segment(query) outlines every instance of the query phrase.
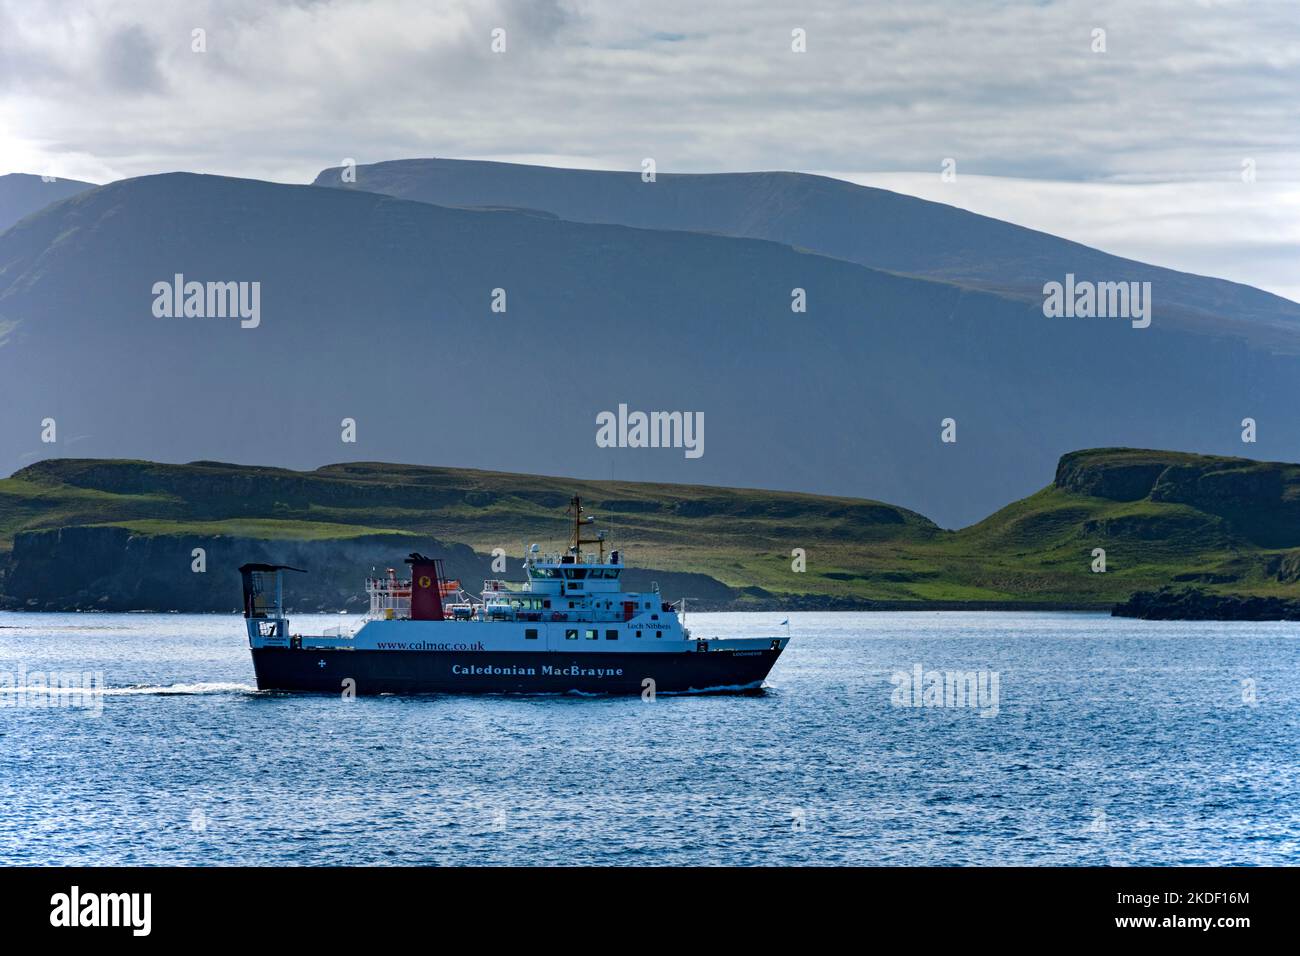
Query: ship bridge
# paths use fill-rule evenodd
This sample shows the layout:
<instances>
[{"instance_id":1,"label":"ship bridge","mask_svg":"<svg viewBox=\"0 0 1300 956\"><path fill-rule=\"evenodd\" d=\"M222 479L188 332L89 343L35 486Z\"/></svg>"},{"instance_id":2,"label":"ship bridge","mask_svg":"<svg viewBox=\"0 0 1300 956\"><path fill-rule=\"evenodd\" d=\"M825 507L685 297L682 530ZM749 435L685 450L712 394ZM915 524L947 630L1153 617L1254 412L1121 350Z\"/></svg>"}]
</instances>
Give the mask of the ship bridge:
<instances>
[{"instance_id":1,"label":"ship bridge","mask_svg":"<svg viewBox=\"0 0 1300 956\"><path fill-rule=\"evenodd\" d=\"M609 563L586 563L568 562L559 556L553 556L548 560L526 562L525 568L528 578L527 586L532 592L555 594L586 594L616 592L621 590L619 552L613 551Z\"/></svg>"}]
</instances>

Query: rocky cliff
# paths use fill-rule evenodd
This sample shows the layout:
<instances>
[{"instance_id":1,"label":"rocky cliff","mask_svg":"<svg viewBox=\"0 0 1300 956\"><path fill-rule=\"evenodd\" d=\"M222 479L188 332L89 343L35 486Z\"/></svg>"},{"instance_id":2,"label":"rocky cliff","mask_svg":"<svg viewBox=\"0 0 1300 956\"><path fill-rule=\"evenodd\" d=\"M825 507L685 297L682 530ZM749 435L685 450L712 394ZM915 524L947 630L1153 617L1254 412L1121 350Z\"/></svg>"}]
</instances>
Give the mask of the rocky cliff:
<instances>
[{"instance_id":1,"label":"rocky cliff","mask_svg":"<svg viewBox=\"0 0 1300 956\"><path fill-rule=\"evenodd\" d=\"M74 527L18 534L4 581L4 605L17 609L38 610L162 611L217 612L238 611L242 600L238 566L246 562L282 563L306 569L309 574L293 577L286 595L286 605L301 611L363 610L367 607L363 580L372 567L382 572L387 567L402 568L401 560L418 545L422 552L445 559L448 574L476 588L489 564L467 547L396 535L320 541L273 541L225 536L145 535L114 527ZM202 549L204 570L195 570L195 549Z\"/></svg>"}]
</instances>

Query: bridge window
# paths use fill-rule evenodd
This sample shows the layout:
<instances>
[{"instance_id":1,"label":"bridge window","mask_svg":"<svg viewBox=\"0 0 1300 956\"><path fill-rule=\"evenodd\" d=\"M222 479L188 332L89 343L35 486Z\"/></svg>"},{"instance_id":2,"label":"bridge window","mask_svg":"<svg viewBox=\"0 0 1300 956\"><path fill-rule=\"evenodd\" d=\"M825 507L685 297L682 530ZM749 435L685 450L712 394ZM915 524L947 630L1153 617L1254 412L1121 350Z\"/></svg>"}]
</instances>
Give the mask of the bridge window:
<instances>
[{"instance_id":1,"label":"bridge window","mask_svg":"<svg viewBox=\"0 0 1300 956\"><path fill-rule=\"evenodd\" d=\"M564 573L565 577L570 580L583 580L587 575L587 569L583 568L565 568Z\"/></svg>"},{"instance_id":2,"label":"bridge window","mask_svg":"<svg viewBox=\"0 0 1300 956\"><path fill-rule=\"evenodd\" d=\"M534 640L538 638L538 629L534 628L530 628L525 630L525 638L527 639Z\"/></svg>"}]
</instances>

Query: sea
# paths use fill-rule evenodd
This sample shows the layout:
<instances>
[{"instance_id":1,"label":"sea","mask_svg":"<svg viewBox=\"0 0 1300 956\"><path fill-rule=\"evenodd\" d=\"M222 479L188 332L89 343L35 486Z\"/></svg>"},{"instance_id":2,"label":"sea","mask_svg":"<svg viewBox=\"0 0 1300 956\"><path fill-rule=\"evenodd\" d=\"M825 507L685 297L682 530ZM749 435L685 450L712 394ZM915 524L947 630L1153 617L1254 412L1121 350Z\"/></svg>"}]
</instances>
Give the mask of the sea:
<instances>
[{"instance_id":1,"label":"sea","mask_svg":"<svg viewBox=\"0 0 1300 956\"><path fill-rule=\"evenodd\" d=\"M0 865L656 865L660 866L905 865L913 866L1294 864L1300 861L1300 623L1146 622L1079 613L882 613L689 614L695 636L791 636L762 693L748 696L397 696L355 697L257 691L241 618L226 615L0 613ZM293 630L309 634L348 620L340 615L295 616Z\"/></svg>"}]
</instances>

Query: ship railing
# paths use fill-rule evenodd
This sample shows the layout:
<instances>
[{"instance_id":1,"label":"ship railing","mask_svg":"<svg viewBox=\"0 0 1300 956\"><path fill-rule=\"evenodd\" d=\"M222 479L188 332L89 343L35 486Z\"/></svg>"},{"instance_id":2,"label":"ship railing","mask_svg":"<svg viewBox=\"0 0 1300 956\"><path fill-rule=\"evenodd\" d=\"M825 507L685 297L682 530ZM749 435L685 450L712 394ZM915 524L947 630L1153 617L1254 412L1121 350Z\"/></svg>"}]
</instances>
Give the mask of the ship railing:
<instances>
[{"instance_id":1,"label":"ship railing","mask_svg":"<svg viewBox=\"0 0 1300 956\"><path fill-rule=\"evenodd\" d=\"M409 590L403 593L385 589L370 590L370 616L377 618L394 619L409 619L411 615L411 599Z\"/></svg>"}]
</instances>

